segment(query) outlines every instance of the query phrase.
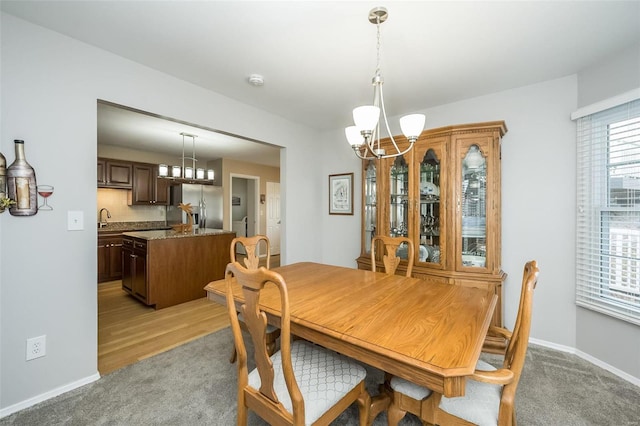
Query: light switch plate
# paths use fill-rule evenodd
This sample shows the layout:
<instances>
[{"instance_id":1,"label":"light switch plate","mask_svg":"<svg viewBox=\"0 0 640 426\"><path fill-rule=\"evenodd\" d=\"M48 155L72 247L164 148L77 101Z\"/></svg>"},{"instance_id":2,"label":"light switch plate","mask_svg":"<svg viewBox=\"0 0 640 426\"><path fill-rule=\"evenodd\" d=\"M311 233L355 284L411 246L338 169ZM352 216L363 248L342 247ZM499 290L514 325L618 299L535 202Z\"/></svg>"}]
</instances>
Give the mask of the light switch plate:
<instances>
[{"instance_id":1,"label":"light switch plate","mask_svg":"<svg viewBox=\"0 0 640 426\"><path fill-rule=\"evenodd\" d=\"M68 230L72 231L77 230L84 230L84 218L83 211L68 211Z\"/></svg>"}]
</instances>

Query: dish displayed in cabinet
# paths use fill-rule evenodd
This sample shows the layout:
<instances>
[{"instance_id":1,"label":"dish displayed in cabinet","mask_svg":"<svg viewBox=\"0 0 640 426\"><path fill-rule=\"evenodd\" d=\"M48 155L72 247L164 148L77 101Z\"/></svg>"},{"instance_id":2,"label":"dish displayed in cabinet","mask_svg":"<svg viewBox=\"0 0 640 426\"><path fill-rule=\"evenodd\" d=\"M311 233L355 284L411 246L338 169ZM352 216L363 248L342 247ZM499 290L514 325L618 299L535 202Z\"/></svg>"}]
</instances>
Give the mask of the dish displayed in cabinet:
<instances>
[{"instance_id":1,"label":"dish displayed in cabinet","mask_svg":"<svg viewBox=\"0 0 640 426\"><path fill-rule=\"evenodd\" d=\"M420 188L420 194L426 196L430 196L434 199L440 195L440 191L439 187L432 182L422 182Z\"/></svg>"},{"instance_id":2,"label":"dish displayed in cabinet","mask_svg":"<svg viewBox=\"0 0 640 426\"><path fill-rule=\"evenodd\" d=\"M462 258L463 265L467 266L471 266L484 267L486 263L486 258L482 256L472 255L468 255L464 254L463 253Z\"/></svg>"}]
</instances>

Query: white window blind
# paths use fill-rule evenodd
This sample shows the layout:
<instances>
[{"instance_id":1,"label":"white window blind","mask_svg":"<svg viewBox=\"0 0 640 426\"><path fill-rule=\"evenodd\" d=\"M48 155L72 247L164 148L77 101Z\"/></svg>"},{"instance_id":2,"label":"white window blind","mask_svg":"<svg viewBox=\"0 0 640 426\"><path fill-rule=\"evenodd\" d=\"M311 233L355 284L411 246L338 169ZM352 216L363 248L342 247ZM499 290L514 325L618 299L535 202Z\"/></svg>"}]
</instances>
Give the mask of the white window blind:
<instances>
[{"instance_id":1,"label":"white window blind","mask_svg":"<svg viewBox=\"0 0 640 426\"><path fill-rule=\"evenodd\" d=\"M576 275L577 279L576 304L640 325L640 99L619 106L579 118L577 124L577 242Z\"/></svg>"}]
</instances>

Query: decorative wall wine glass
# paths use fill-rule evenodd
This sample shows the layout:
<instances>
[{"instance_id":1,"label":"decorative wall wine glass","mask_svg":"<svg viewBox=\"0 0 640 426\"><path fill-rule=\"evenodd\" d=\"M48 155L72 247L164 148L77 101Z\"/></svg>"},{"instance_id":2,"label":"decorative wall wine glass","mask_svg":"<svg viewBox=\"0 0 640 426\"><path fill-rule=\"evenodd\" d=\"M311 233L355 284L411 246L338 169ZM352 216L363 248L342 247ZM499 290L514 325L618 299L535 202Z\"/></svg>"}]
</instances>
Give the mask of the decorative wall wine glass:
<instances>
[{"instance_id":1,"label":"decorative wall wine glass","mask_svg":"<svg viewBox=\"0 0 640 426\"><path fill-rule=\"evenodd\" d=\"M53 194L54 188L53 186L49 185L37 185L37 191L40 196L44 199L44 203L40 206L37 208L40 210L53 210L53 208L52 207L48 205L48 197L49 197Z\"/></svg>"}]
</instances>

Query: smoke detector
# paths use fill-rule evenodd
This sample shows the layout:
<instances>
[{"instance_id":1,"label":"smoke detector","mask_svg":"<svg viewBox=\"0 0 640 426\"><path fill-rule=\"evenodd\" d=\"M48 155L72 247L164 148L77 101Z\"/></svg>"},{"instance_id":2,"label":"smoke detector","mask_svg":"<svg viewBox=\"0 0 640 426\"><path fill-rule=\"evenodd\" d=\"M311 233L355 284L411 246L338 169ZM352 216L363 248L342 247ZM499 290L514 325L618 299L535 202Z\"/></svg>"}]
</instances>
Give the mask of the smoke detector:
<instances>
[{"instance_id":1,"label":"smoke detector","mask_svg":"<svg viewBox=\"0 0 640 426\"><path fill-rule=\"evenodd\" d=\"M251 74L248 79L249 83L253 85L254 86L262 86L264 83L264 79L262 75L256 74Z\"/></svg>"}]
</instances>

